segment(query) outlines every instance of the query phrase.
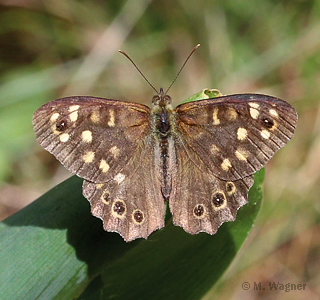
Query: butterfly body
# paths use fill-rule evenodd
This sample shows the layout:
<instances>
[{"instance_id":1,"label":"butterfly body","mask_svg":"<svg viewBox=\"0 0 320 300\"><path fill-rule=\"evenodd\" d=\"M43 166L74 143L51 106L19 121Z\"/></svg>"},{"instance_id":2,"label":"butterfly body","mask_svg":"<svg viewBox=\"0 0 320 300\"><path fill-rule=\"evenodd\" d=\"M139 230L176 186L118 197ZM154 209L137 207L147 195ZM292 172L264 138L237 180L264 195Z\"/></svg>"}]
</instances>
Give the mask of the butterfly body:
<instances>
[{"instance_id":1,"label":"butterfly body","mask_svg":"<svg viewBox=\"0 0 320 300\"><path fill-rule=\"evenodd\" d=\"M119 232L127 242L140 237L146 238L155 230L164 227L165 201L169 201L174 224L182 227L192 235L202 231L213 235L223 222L234 220L238 209L247 202L248 191L253 183L253 174L265 165L275 152L285 145L293 136L297 121L297 115L293 107L285 101L270 96L255 94L232 95L184 103L173 109L171 105L171 98L161 90L152 100L152 108L140 104L114 100L82 96L62 98L48 103L39 108L34 115L33 124L38 142L58 159L70 171L84 178L83 194L90 201L92 214L102 219L104 230Z\"/></svg>"},{"instance_id":2,"label":"butterfly body","mask_svg":"<svg viewBox=\"0 0 320 300\"><path fill-rule=\"evenodd\" d=\"M174 148L173 135L175 123L175 117L171 103L171 97L164 94L163 90L161 87L159 94L153 97L152 104L152 108L150 116L150 121L152 125L152 131L155 138L154 156L159 158L157 159L160 163L160 168L159 168L161 180L161 190L164 200L168 200L171 192L171 177L174 154Z\"/></svg>"}]
</instances>

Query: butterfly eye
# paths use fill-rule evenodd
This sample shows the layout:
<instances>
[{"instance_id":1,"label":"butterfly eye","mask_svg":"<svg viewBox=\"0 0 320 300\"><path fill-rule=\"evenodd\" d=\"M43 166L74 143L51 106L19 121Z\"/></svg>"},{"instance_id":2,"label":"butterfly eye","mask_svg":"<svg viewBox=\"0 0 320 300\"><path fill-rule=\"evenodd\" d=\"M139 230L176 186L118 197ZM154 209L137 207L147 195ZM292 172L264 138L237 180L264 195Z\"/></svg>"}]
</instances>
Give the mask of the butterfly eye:
<instances>
[{"instance_id":1,"label":"butterfly eye","mask_svg":"<svg viewBox=\"0 0 320 300\"><path fill-rule=\"evenodd\" d=\"M157 95L155 95L154 97L153 95L152 102L154 104L156 104L160 99L161 98Z\"/></svg>"},{"instance_id":2,"label":"butterfly eye","mask_svg":"<svg viewBox=\"0 0 320 300\"><path fill-rule=\"evenodd\" d=\"M164 98L164 100L168 102L169 103L171 103L172 100L170 96L169 95L165 95Z\"/></svg>"}]
</instances>

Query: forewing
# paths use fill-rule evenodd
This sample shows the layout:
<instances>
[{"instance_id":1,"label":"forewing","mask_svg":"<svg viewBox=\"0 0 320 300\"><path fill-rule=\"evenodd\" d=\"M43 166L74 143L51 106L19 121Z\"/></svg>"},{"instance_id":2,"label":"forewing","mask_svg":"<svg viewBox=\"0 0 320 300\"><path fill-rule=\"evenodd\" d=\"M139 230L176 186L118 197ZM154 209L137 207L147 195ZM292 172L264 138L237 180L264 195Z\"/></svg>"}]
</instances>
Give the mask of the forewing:
<instances>
[{"instance_id":1,"label":"forewing","mask_svg":"<svg viewBox=\"0 0 320 300\"><path fill-rule=\"evenodd\" d=\"M150 124L149 117L150 109L146 106L134 103L90 97L83 97L69 97L56 100L48 103L39 108L35 113L33 117L33 127L36 134L37 141L47 150L51 153L71 172L76 174L81 177L92 182L102 183L112 179L121 171L149 133L150 129Z\"/></svg>"},{"instance_id":2,"label":"forewing","mask_svg":"<svg viewBox=\"0 0 320 300\"><path fill-rule=\"evenodd\" d=\"M177 131L182 140L189 157L203 172L207 172L224 180L238 180L251 175L263 167L272 156L292 138L297 122L297 113L291 105L284 101L273 97L256 94L241 94L191 102L180 105L176 108L176 123Z\"/></svg>"},{"instance_id":3,"label":"forewing","mask_svg":"<svg viewBox=\"0 0 320 300\"><path fill-rule=\"evenodd\" d=\"M213 175L206 173L201 170L193 163L183 145L176 141L176 165L177 171L173 174L172 191L169 202L170 210L173 216L173 224L183 227L186 232L192 234L196 234L200 232L205 232L211 234L215 234L222 223L235 220L237 211L240 207L247 203L248 191L253 183L253 176L248 176L240 180L231 181L221 180Z\"/></svg>"},{"instance_id":4,"label":"forewing","mask_svg":"<svg viewBox=\"0 0 320 300\"><path fill-rule=\"evenodd\" d=\"M137 151L124 169L109 182L100 184L84 181L83 186L83 194L89 201L91 205L91 210L93 215L103 220L103 226L106 231L112 231L117 232L123 237L125 241L130 241L140 237L147 238L154 230L164 227L164 222L165 206L162 194L158 167L155 162L154 150L150 141L144 151Z\"/></svg>"}]
</instances>

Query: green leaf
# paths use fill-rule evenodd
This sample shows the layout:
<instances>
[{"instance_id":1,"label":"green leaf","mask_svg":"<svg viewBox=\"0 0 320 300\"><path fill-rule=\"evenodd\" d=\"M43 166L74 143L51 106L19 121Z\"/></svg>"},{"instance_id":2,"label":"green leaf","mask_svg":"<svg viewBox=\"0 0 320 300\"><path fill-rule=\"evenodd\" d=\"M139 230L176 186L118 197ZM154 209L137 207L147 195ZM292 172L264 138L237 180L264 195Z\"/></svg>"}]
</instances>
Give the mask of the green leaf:
<instances>
[{"instance_id":1,"label":"green leaf","mask_svg":"<svg viewBox=\"0 0 320 300\"><path fill-rule=\"evenodd\" d=\"M86 299L200 299L219 279L233 260L248 235L260 208L262 198L261 185L264 175L264 169L255 174L255 183L249 192L249 203L239 210L236 221L223 224L214 236L203 233L192 236L179 227L173 226L169 214L165 227L151 235L147 240L141 239L128 243L124 242L119 234L106 232L102 229L102 222L91 215L89 202L82 196L82 179L74 176L60 184L26 207L0 223L0 299ZM219 91L204 89L203 91L189 98L188 102L221 95Z\"/></svg>"},{"instance_id":2,"label":"green leaf","mask_svg":"<svg viewBox=\"0 0 320 300\"><path fill-rule=\"evenodd\" d=\"M200 100L212 98L218 97L222 96L222 94L219 90L215 89L210 89L206 88L201 91L193 95L186 100L181 103L186 103L188 102Z\"/></svg>"}]
</instances>

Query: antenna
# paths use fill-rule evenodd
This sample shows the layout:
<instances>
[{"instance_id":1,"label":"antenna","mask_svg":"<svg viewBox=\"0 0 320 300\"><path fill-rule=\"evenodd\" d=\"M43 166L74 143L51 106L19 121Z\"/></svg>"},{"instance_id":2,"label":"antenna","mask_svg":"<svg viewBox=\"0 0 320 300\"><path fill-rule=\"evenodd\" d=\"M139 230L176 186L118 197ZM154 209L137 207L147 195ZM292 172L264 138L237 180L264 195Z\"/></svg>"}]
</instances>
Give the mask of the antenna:
<instances>
[{"instance_id":1,"label":"antenna","mask_svg":"<svg viewBox=\"0 0 320 300\"><path fill-rule=\"evenodd\" d=\"M128 54L121 50L118 50L118 52L119 52L128 58L129 60L134 66L137 70L142 76L151 87L154 91L155 89L155 91L158 95L158 91L156 89L149 81L144 75L142 72L134 62L129 56Z\"/></svg>"},{"instance_id":2,"label":"antenna","mask_svg":"<svg viewBox=\"0 0 320 300\"><path fill-rule=\"evenodd\" d=\"M167 93L177 79L187 62L191 56L197 49L200 45L201 44L197 44L192 50L181 67L174 79L166 91L165 94L167 94Z\"/></svg>"},{"instance_id":3,"label":"antenna","mask_svg":"<svg viewBox=\"0 0 320 300\"><path fill-rule=\"evenodd\" d=\"M134 62L129 56L127 53L121 50L118 50L118 53L119 52L128 58L129 60L134 66L137 70L150 86L156 93L159 93L156 89L145 76L142 72ZM169 90L177 79L187 62L191 56L200 45L201 44L197 44L192 50L188 56L180 69L170 85L166 91L165 94L166 95Z\"/></svg>"}]
</instances>

